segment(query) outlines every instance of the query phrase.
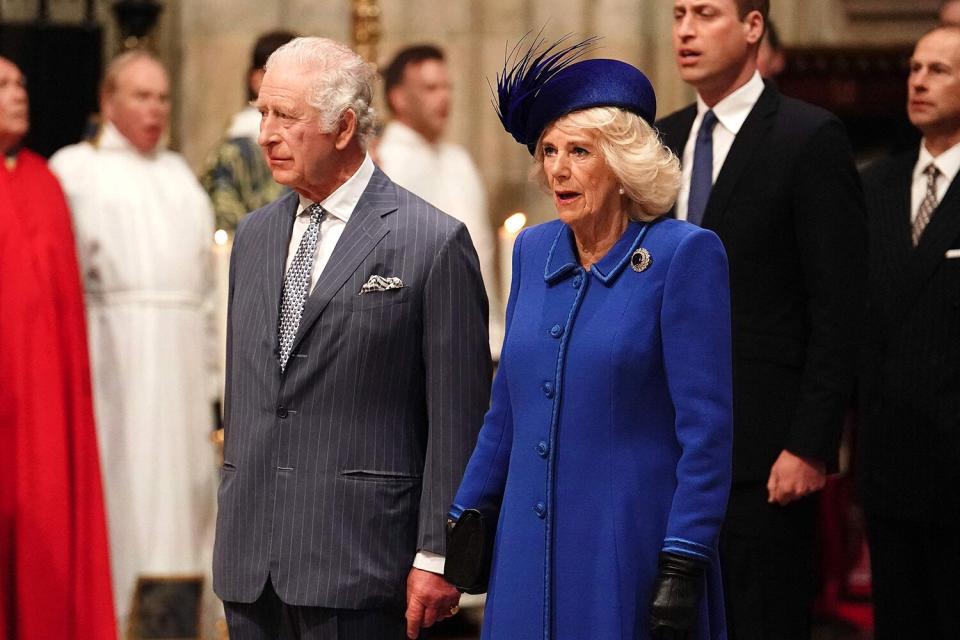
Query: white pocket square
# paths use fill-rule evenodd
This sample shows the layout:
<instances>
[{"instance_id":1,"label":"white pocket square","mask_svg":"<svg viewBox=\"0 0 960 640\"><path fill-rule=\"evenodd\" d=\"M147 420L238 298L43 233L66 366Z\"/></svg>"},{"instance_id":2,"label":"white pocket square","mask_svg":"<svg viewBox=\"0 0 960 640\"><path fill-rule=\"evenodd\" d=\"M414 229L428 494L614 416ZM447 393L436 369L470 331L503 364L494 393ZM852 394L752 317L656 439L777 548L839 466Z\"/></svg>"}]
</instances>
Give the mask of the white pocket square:
<instances>
[{"instance_id":1,"label":"white pocket square","mask_svg":"<svg viewBox=\"0 0 960 640\"><path fill-rule=\"evenodd\" d=\"M956 249L950 249L946 251L945 256L947 259L960 258L960 248Z\"/></svg>"},{"instance_id":2,"label":"white pocket square","mask_svg":"<svg viewBox=\"0 0 960 640\"><path fill-rule=\"evenodd\" d=\"M385 277L378 275L371 275L367 282L361 288L360 295L373 292L380 292L395 289L399 289L405 286L401 279L397 277Z\"/></svg>"}]
</instances>

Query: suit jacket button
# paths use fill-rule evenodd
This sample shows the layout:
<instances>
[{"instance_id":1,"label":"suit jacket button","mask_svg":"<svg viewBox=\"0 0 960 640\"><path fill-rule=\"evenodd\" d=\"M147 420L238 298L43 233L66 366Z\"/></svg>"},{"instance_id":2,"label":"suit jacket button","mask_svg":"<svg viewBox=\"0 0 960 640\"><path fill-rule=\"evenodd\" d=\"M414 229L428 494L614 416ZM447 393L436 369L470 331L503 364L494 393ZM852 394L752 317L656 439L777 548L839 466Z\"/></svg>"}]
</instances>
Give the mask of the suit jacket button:
<instances>
[{"instance_id":1,"label":"suit jacket button","mask_svg":"<svg viewBox=\"0 0 960 640\"><path fill-rule=\"evenodd\" d=\"M546 512L546 507L542 502L537 504L533 509L537 516L542 519L545 518Z\"/></svg>"},{"instance_id":2,"label":"suit jacket button","mask_svg":"<svg viewBox=\"0 0 960 640\"><path fill-rule=\"evenodd\" d=\"M282 405L277 406L276 414L278 418L284 419L288 417L288 411L286 407Z\"/></svg>"},{"instance_id":3,"label":"suit jacket button","mask_svg":"<svg viewBox=\"0 0 960 640\"><path fill-rule=\"evenodd\" d=\"M564 331L563 327L559 324L555 324L550 330L550 335L555 338L559 338L563 335Z\"/></svg>"},{"instance_id":4,"label":"suit jacket button","mask_svg":"<svg viewBox=\"0 0 960 640\"><path fill-rule=\"evenodd\" d=\"M547 381L542 384L542 390L544 394L547 398L554 398L554 386L552 382Z\"/></svg>"},{"instance_id":5,"label":"suit jacket button","mask_svg":"<svg viewBox=\"0 0 960 640\"><path fill-rule=\"evenodd\" d=\"M549 452L549 448L548 444L544 441L540 441L536 447L536 451L539 456L546 458Z\"/></svg>"}]
</instances>

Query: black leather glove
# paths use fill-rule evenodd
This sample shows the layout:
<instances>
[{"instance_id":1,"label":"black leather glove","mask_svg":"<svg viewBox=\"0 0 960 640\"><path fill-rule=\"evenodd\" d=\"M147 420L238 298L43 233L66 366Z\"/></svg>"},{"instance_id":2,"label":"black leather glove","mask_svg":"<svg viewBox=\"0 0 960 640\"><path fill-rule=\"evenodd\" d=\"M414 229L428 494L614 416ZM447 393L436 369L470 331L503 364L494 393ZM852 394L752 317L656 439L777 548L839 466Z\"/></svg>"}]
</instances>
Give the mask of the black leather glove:
<instances>
[{"instance_id":1,"label":"black leather glove","mask_svg":"<svg viewBox=\"0 0 960 640\"><path fill-rule=\"evenodd\" d=\"M697 624L697 619L705 566L704 562L694 558L662 550L659 555L658 574L653 585L650 608L650 628L652 637L656 640L686 640L692 637Z\"/></svg>"}]
</instances>

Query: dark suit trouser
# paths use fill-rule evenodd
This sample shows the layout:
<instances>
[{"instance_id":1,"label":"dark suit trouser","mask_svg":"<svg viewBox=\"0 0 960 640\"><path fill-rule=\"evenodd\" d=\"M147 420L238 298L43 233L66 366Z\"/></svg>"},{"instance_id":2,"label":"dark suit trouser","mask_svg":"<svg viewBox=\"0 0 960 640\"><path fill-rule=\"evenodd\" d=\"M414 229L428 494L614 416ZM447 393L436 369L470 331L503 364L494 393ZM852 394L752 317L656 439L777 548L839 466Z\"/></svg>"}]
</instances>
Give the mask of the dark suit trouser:
<instances>
[{"instance_id":1,"label":"dark suit trouser","mask_svg":"<svg viewBox=\"0 0 960 640\"><path fill-rule=\"evenodd\" d=\"M253 603L224 602L230 640L402 640L405 636L405 618L401 612L382 610L351 610L287 605L280 600L269 579L259 598Z\"/></svg>"},{"instance_id":2,"label":"dark suit trouser","mask_svg":"<svg viewBox=\"0 0 960 640\"><path fill-rule=\"evenodd\" d=\"M767 504L767 490L764 484L737 485L732 490L725 523L720 540L721 568L723 575L727 617L728 636L730 640L810 640L812 605L816 589L816 495L809 496L783 507Z\"/></svg>"},{"instance_id":3,"label":"dark suit trouser","mask_svg":"<svg viewBox=\"0 0 960 640\"><path fill-rule=\"evenodd\" d=\"M926 640L954 640L960 638L960 525L937 525L890 518L873 513L867 513L868 539L871 556L872 588L875 616L875 640L898 640L908 638L922 638ZM941 490L957 491L957 487L942 487Z\"/></svg>"}]
</instances>

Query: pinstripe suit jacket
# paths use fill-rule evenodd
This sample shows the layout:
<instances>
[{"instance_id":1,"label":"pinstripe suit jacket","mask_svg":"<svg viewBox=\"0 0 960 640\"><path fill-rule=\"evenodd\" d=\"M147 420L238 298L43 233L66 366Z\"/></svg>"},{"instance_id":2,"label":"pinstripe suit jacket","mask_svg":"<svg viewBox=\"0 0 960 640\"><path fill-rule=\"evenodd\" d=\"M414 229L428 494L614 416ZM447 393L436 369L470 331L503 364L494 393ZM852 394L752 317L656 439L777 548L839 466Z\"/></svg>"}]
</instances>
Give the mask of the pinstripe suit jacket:
<instances>
[{"instance_id":1,"label":"pinstripe suit jacket","mask_svg":"<svg viewBox=\"0 0 960 640\"><path fill-rule=\"evenodd\" d=\"M870 233L870 310L860 388L864 425L859 433L858 464L863 502L869 510L887 516L915 521L960 524L960 420L960 258L947 258L960 250L960 179L954 179L914 249L911 242L911 195L912 175L919 149L879 161L864 171L864 182Z\"/></svg>"},{"instance_id":2,"label":"pinstripe suit jacket","mask_svg":"<svg viewBox=\"0 0 960 640\"><path fill-rule=\"evenodd\" d=\"M224 601L254 602L269 576L281 600L292 605L356 609L404 606L406 577L417 549L445 552L444 519L476 438L489 399L490 365L487 332L487 303L475 252L465 226L393 183L377 168L307 301L285 374L278 367L277 327L284 266L298 199L294 192L247 216L237 231L230 267L225 428L226 437L214 555L214 589ZM361 287L373 275L400 277L404 288L360 295Z\"/></svg>"}]
</instances>

